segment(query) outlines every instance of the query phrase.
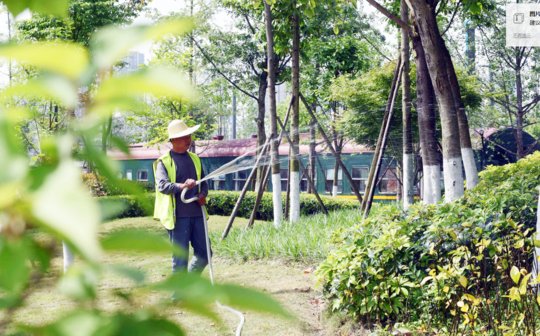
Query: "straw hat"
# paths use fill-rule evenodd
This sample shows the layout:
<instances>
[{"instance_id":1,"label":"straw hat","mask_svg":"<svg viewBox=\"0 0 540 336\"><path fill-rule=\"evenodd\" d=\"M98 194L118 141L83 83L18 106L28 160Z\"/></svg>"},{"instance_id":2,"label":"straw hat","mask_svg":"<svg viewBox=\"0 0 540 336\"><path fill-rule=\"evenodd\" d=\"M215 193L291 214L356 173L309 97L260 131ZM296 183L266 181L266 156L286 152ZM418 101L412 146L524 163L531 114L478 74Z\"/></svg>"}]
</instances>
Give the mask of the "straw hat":
<instances>
[{"instance_id":1,"label":"straw hat","mask_svg":"<svg viewBox=\"0 0 540 336\"><path fill-rule=\"evenodd\" d=\"M188 127L185 123L184 121L176 119L176 120L171 121L168 126L168 133L169 139L178 138L186 136L191 134L198 130L199 126L201 125L196 125L192 127Z\"/></svg>"}]
</instances>

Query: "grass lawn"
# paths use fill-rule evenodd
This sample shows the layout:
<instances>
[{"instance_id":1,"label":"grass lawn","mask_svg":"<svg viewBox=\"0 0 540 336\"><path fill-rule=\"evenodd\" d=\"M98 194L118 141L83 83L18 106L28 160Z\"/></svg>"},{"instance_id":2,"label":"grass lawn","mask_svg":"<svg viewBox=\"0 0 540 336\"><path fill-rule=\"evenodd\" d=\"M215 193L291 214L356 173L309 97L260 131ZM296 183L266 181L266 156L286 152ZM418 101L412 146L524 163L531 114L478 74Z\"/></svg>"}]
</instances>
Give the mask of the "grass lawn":
<instances>
[{"instance_id":1,"label":"grass lawn","mask_svg":"<svg viewBox=\"0 0 540 336\"><path fill-rule=\"evenodd\" d=\"M326 335L321 322L322 299L314 284L313 270L329 248L328 239L331 232L337 228L351 225L357 218L356 212L346 211L332 214L328 217L320 216L309 217L294 225L285 224L279 229L275 229L271 223L257 222L253 230L243 231L247 219L237 218L229 237L222 243L219 238L227 222L228 217L212 216L209 221L214 253L214 270L217 282L238 284L268 293L283 304L296 318L291 320L250 312L246 313L245 335ZM27 303L16 315L16 321L39 325L68 312L76 304L63 295L53 286L60 274L62 260L59 254L53 261L53 267L46 282L28 298ZM161 294L137 289L134 282L109 271L99 281L96 304L108 311L141 309L166 298ZM237 320L231 313L216 308L216 311L223 320L222 324L178 308L166 308L162 313L182 325L189 335L233 335ZM160 281L170 274L171 263L169 254L107 253L102 260L105 265L128 265L144 272L149 283ZM134 228L166 234L159 223L148 217L120 219L103 224L100 235L122 228ZM122 299L120 293L136 292L130 301Z\"/></svg>"}]
</instances>

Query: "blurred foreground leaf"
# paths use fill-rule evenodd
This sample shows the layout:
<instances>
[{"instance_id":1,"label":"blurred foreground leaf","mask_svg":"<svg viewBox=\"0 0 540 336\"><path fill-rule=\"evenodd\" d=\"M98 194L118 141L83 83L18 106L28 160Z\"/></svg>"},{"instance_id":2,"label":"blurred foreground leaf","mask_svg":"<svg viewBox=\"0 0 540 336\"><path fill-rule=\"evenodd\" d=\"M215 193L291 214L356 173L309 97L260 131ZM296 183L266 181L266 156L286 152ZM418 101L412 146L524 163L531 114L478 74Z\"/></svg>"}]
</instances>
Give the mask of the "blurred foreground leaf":
<instances>
[{"instance_id":1,"label":"blurred foreground leaf","mask_svg":"<svg viewBox=\"0 0 540 336\"><path fill-rule=\"evenodd\" d=\"M61 42L40 42L30 43L26 42L19 44L8 44L0 45L0 57L11 58L16 61L27 65L33 66L39 69L54 72L72 79L76 79L81 75L88 65L88 55L86 49L79 45L73 43Z\"/></svg>"},{"instance_id":2,"label":"blurred foreground leaf","mask_svg":"<svg viewBox=\"0 0 540 336\"><path fill-rule=\"evenodd\" d=\"M27 239L13 239L9 240L0 236L0 288L13 293L19 293L26 287L30 274L29 264L28 260L30 256L30 248L26 240Z\"/></svg>"},{"instance_id":3,"label":"blurred foreground leaf","mask_svg":"<svg viewBox=\"0 0 540 336\"><path fill-rule=\"evenodd\" d=\"M66 136L59 139L59 149L63 158L57 169L47 176L41 187L33 194L32 213L39 221L72 242L85 258L96 261L100 254L100 249L97 239L97 232L100 219L99 207L83 184L81 178L81 173L75 162L69 158L71 152L72 140Z\"/></svg>"},{"instance_id":4,"label":"blurred foreground leaf","mask_svg":"<svg viewBox=\"0 0 540 336\"><path fill-rule=\"evenodd\" d=\"M151 26L135 26L124 28L111 26L101 30L95 35L92 44L94 62L98 68L106 69L114 65L129 53L136 46L149 41L157 41L171 34L183 34L189 31L193 28L193 24L191 20L187 19L173 19L163 21Z\"/></svg>"},{"instance_id":5,"label":"blurred foreground leaf","mask_svg":"<svg viewBox=\"0 0 540 336\"><path fill-rule=\"evenodd\" d=\"M203 309L216 301L233 307L255 311L270 313L279 315L283 317L292 317L279 303L269 296L254 290L230 284L218 284L212 285L208 280L193 273L180 272L174 274L164 281L153 286L155 289L173 292L179 303L184 304L189 307L199 307Z\"/></svg>"},{"instance_id":6,"label":"blurred foreground leaf","mask_svg":"<svg viewBox=\"0 0 540 336\"><path fill-rule=\"evenodd\" d=\"M44 15L52 15L62 17L66 17L69 3L69 0L56 0L52 1L34 0L2 0L2 1L13 15L16 16L21 13L26 9L28 9L32 12L37 13Z\"/></svg>"},{"instance_id":7,"label":"blurred foreground leaf","mask_svg":"<svg viewBox=\"0 0 540 336\"><path fill-rule=\"evenodd\" d=\"M169 321L143 311L130 315L120 313L112 315L106 315L98 311L90 310L78 310L63 317L52 324L39 327L26 327L25 329L31 333L46 336L111 336L115 335L124 336L145 336L149 335L164 336L180 336L184 335L183 331L173 323Z\"/></svg>"},{"instance_id":8,"label":"blurred foreground leaf","mask_svg":"<svg viewBox=\"0 0 540 336\"><path fill-rule=\"evenodd\" d=\"M118 230L108 234L101 241L103 248L108 251L115 251L157 253L171 252L173 249L173 245L162 235L143 230L131 229L124 229L122 230ZM184 254L186 253L174 250L178 253Z\"/></svg>"},{"instance_id":9,"label":"blurred foreground leaf","mask_svg":"<svg viewBox=\"0 0 540 336\"><path fill-rule=\"evenodd\" d=\"M173 68L163 67L154 67L150 69L144 69L127 75L111 77L104 81L96 93L95 100L96 106L91 109L99 114L103 114L107 115L114 112L119 103L125 107L126 101L133 101L133 105L137 104L137 100L148 94L158 97L164 97L182 99L193 99L195 94L184 74Z\"/></svg>"},{"instance_id":10,"label":"blurred foreground leaf","mask_svg":"<svg viewBox=\"0 0 540 336\"><path fill-rule=\"evenodd\" d=\"M27 98L48 99L54 101L67 108L75 108L78 102L78 97L76 87L64 77L48 75L33 79L30 80L23 84L11 86L2 91L2 98L8 98L23 97Z\"/></svg>"},{"instance_id":11,"label":"blurred foreground leaf","mask_svg":"<svg viewBox=\"0 0 540 336\"><path fill-rule=\"evenodd\" d=\"M65 275L63 276L58 285L60 291L74 299L83 301L93 299L96 297L96 289L99 278L98 272L94 268L77 265L71 267Z\"/></svg>"}]
</instances>

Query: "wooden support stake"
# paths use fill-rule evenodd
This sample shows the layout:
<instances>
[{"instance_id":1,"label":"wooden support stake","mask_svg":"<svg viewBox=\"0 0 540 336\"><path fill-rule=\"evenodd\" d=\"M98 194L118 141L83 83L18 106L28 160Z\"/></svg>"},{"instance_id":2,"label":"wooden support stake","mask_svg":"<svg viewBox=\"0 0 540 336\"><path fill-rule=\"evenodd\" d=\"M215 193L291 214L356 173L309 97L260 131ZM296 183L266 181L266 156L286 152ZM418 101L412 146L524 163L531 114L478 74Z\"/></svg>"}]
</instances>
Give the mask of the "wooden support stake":
<instances>
[{"instance_id":1,"label":"wooden support stake","mask_svg":"<svg viewBox=\"0 0 540 336\"><path fill-rule=\"evenodd\" d=\"M229 218L227 225L222 234L221 239L222 241L227 237L229 232L232 227L234 220L236 216L237 212L250 184L254 178L261 159L265 156L268 151L269 143L270 143L268 138L262 148L259 155L256 160L255 165L251 171L250 174L245 183Z\"/></svg>"},{"instance_id":2,"label":"wooden support stake","mask_svg":"<svg viewBox=\"0 0 540 336\"><path fill-rule=\"evenodd\" d=\"M393 114L394 106L400 84L402 72L403 72L403 65L400 58L398 58L397 66L395 71L390 93L385 112L374 155L372 161L371 168L368 177L365 194L364 201L362 204L363 217L366 218L369 214L372 204L374 192L386 146L390 125Z\"/></svg>"},{"instance_id":3,"label":"wooden support stake","mask_svg":"<svg viewBox=\"0 0 540 336\"><path fill-rule=\"evenodd\" d=\"M301 99L308 112L313 119L317 125L321 134L327 145L330 150L335 157L335 158L349 182L354 193L361 205L363 199L359 192L357 187L354 182L347 168L343 162L340 155L334 148L332 144L318 120L317 118L302 94L300 94Z\"/></svg>"}]
</instances>

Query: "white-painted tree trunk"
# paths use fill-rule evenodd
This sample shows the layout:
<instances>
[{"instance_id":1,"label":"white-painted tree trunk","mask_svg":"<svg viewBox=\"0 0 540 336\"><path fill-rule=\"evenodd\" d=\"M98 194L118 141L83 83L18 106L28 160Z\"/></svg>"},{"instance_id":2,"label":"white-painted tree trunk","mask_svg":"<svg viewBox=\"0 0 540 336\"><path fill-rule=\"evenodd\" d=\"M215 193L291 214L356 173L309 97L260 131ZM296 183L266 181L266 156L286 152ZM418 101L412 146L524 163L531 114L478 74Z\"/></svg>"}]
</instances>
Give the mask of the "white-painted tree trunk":
<instances>
[{"instance_id":1,"label":"white-painted tree trunk","mask_svg":"<svg viewBox=\"0 0 540 336\"><path fill-rule=\"evenodd\" d=\"M283 216L283 211L281 207L282 203L281 186L281 178L280 174L272 174L272 179L273 201L274 226L278 229L281 225Z\"/></svg>"},{"instance_id":2,"label":"white-painted tree trunk","mask_svg":"<svg viewBox=\"0 0 540 336\"><path fill-rule=\"evenodd\" d=\"M478 183L478 172L476 167L476 163L474 158L474 154L472 148L461 148L462 159L465 171L466 181L466 185L468 190L474 188Z\"/></svg>"},{"instance_id":3,"label":"white-painted tree trunk","mask_svg":"<svg viewBox=\"0 0 540 336\"><path fill-rule=\"evenodd\" d=\"M64 241L63 243L62 241L63 253L63 272L66 273L70 266L73 264L74 260L74 255Z\"/></svg>"},{"instance_id":4,"label":"white-painted tree trunk","mask_svg":"<svg viewBox=\"0 0 540 336\"><path fill-rule=\"evenodd\" d=\"M435 204L439 202L441 198L440 171L440 165L426 165L422 167L424 171L423 184L423 202L427 204Z\"/></svg>"},{"instance_id":5,"label":"white-painted tree trunk","mask_svg":"<svg viewBox=\"0 0 540 336\"><path fill-rule=\"evenodd\" d=\"M298 221L300 217L300 175L298 171L291 171L290 182L290 210L289 212L290 222L293 223Z\"/></svg>"},{"instance_id":6,"label":"white-painted tree trunk","mask_svg":"<svg viewBox=\"0 0 540 336\"><path fill-rule=\"evenodd\" d=\"M463 169L461 156L460 158L459 156L454 158L443 159L444 180L445 192L445 196L444 200L446 203L454 201L463 196L464 192L463 179L462 169Z\"/></svg>"},{"instance_id":7,"label":"white-painted tree trunk","mask_svg":"<svg viewBox=\"0 0 540 336\"><path fill-rule=\"evenodd\" d=\"M403 154L403 207L406 211L412 203L413 205L414 199L413 200L414 193L413 186L414 182L413 169L413 155L409 154Z\"/></svg>"},{"instance_id":8,"label":"white-painted tree trunk","mask_svg":"<svg viewBox=\"0 0 540 336\"><path fill-rule=\"evenodd\" d=\"M338 193L338 186L334 185L333 184L332 191L332 197L337 197Z\"/></svg>"}]
</instances>

